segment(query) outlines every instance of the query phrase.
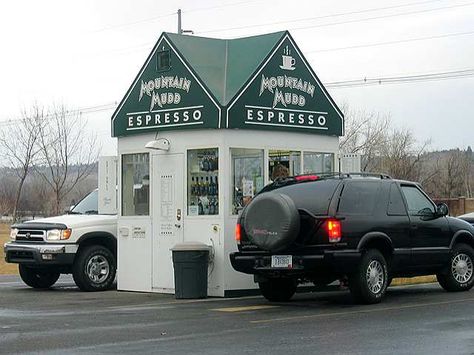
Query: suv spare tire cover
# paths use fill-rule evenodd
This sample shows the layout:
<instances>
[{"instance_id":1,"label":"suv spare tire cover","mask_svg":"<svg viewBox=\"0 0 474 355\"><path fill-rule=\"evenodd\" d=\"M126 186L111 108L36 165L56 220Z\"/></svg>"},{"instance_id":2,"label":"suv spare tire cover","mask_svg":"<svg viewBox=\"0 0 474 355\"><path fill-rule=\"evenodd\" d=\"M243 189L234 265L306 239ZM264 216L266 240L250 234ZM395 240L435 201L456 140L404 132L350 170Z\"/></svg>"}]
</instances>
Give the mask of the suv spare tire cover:
<instances>
[{"instance_id":1,"label":"suv spare tire cover","mask_svg":"<svg viewBox=\"0 0 474 355\"><path fill-rule=\"evenodd\" d=\"M281 250L290 245L294 241L298 234L300 229L300 217L296 207L293 201L288 195L272 192L268 192L258 196L249 204L245 210L244 221L244 228L247 235L253 243L262 249L274 252Z\"/></svg>"}]
</instances>

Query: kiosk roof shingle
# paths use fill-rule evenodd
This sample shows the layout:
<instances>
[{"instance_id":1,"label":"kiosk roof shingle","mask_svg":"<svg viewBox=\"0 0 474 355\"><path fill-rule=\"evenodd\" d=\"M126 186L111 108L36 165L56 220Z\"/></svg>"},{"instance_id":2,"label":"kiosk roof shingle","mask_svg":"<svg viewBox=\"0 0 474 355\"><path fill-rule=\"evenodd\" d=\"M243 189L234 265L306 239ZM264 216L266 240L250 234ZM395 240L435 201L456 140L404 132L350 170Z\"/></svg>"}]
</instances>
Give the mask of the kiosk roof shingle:
<instances>
[{"instance_id":1,"label":"kiosk roof shingle","mask_svg":"<svg viewBox=\"0 0 474 355\"><path fill-rule=\"evenodd\" d=\"M219 102L224 106L229 102L244 85L251 76L272 50L279 42L286 33L286 30L268 34L236 39L217 39L193 36L186 36L170 33L166 33L166 35L179 52L184 56L184 61L185 59Z\"/></svg>"}]
</instances>

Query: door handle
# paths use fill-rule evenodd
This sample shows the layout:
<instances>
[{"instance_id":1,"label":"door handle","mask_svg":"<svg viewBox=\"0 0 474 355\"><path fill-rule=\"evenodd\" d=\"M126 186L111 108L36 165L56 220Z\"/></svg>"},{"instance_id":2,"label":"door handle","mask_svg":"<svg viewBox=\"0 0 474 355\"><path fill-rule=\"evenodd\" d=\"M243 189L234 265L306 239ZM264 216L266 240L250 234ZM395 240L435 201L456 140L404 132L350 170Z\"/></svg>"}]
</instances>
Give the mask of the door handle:
<instances>
[{"instance_id":1,"label":"door handle","mask_svg":"<svg viewBox=\"0 0 474 355\"><path fill-rule=\"evenodd\" d=\"M418 228L418 226L414 224L412 224L411 226L410 224L410 229L415 230L419 229Z\"/></svg>"}]
</instances>

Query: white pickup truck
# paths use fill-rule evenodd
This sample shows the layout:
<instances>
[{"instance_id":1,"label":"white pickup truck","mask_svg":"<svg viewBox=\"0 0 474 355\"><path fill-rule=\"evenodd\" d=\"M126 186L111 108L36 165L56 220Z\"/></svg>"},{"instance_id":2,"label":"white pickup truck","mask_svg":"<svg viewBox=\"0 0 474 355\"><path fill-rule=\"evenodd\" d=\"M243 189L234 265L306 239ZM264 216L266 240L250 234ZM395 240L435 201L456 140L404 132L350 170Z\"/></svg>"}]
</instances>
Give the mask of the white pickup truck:
<instances>
[{"instance_id":1,"label":"white pickup truck","mask_svg":"<svg viewBox=\"0 0 474 355\"><path fill-rule=\"evenodd\" d=\"M117 245L117 215L98 215L98 190L94 190L76 205L65 215L35 220L23 223L12 225L10 234L11 242L4 244L5 260L10 263L18 263L20 276L25 283L34 288L49 288L56 282L61 274L72 273L75 282L82 291L100 291L110 289L114 282L116 273Z\"/></svg>"}]
</instances>

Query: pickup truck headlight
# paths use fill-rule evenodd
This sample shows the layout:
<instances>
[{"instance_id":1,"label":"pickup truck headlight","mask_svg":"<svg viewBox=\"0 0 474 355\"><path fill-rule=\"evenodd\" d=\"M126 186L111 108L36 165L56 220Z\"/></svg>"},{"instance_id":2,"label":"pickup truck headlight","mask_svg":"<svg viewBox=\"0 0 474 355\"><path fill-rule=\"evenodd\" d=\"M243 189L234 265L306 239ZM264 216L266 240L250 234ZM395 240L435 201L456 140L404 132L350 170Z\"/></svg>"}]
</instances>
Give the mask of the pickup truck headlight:
<instances>
[{"instance_id":1,"label":"pickup truck headlight","mask_svg":"<svg viewBox=\"0 0 474 355\"><path fill-rule=\"evenodd\" d=\"M53 230L48 230L46 234L46 239L51 241L66 240L71 236L72 230L70 229L66 229L62 230L58 229L51 229Z\"/></svg>"},{"instance_id":2,"label":"pickup truck headlight","mask_svg":"<svg viewBox=\"0 0 474 355\"><path fill-rule=\"evenodd\" d=\"M16 240L16 237L18 233L18 229L16 228L12 228L10 232L10 239L12 240Z\"/></svg>"}]
</instances>

